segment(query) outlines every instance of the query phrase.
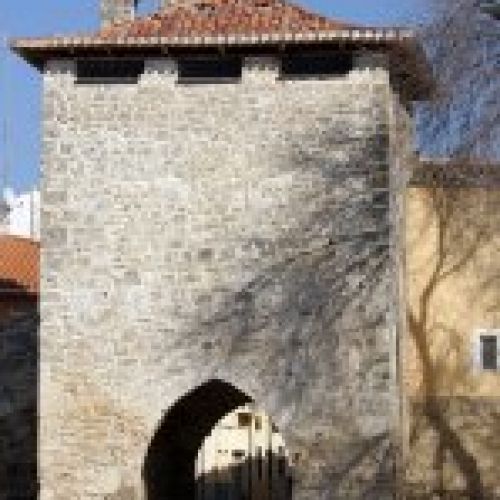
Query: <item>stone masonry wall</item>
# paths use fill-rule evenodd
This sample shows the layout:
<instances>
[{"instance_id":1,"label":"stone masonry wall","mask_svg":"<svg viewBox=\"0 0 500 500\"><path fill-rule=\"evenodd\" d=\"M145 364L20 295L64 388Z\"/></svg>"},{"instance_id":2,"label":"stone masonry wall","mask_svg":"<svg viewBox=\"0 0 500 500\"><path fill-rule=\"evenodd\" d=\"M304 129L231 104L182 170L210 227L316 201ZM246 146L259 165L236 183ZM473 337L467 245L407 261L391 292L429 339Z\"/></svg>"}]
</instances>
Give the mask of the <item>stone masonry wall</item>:
<instances>
[{"instance_id":1,"label":"stone masonry wall","mask_svg":"<svg viewBox=\"0 0 500 500\"><path fill-rule=\"evenodd\" d=\"M393 358L397 323L394 256L390 250L389 143L391 91L387 71L364 57L348 76L319 80L280 80L274 59L247 59L240 83L193 85L176 83L176 65L167 59L146 62L146 72L137 85L75 85L73 63L61 61L48 63L44 77L44 149L42 235L40 456L42 500L118 498L123 490L131 500L144 498L142 467L148 446L165 412L184 394L213 378L235 385L270 415L284 436L295 462L294 500L349 498L389 498L393 487L392 457L394 416L397 411Z\"/></svg>"}]
</instances>

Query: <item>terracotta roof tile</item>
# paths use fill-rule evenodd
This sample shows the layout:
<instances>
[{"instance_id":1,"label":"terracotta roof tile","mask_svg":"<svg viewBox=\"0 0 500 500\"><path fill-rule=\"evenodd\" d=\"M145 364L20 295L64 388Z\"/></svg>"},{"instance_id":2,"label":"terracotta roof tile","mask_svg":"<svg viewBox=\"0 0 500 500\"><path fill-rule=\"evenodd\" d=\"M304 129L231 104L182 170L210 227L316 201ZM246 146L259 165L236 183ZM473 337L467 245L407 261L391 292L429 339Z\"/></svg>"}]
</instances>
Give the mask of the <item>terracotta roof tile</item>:
<instances>
[{"instance_id":1,"label":"terracotta roof tile","mask_svg":"<svg viewBox=\"0 0 500 500\"><path fill-rule=\"evenodd\" d=\"M0 296L5 293L12 293L17 292L35 294L39 294L39 261L40 247L39 243L29 239L12 236L2 235L0 238Z\"/></svg>"},{"instance_id":2,"label":"terracotta roof tile","mask_svg":"<svg viewBox=\"0 0 500 500\"><path fill-rule=\"evenodd\" d=\"M299 45L320 44L325 46L349 43L390 53L394 68L404 70L404 77L410 84L412 94L420 96L428 95L432 86L432 75L423 50L411 30L391 27L381 28L362 26L329 18L309 11L287 0L179 0L151 16L108 26L91 35L58 36L42 38L19 38L11 41L11 48L29 62L40 68L52 57L84 57L89 54L134 53L161 55L166 51L182 49L206 50L224 46L233 47L253 47L272 46L281 48L285 44Z\"/></svg>"},{"instance_id":3,"label":"terracotta roof tile","mask_svg":"<svg viewBox=\"0 0 500 500\"><path fill-rule=\"evenodd\" d=\"M255 34L265 34L296 32L314 32L323 30L327 31L348 28L356 28L351 24L334 20L310 12L297 5L281 0L199 0L187 4L173 5L151 16L129 22L113 25L101 31L97 36L106 40L141 36L152 37L161 36L165 37L182 36L192 37L199 36L242 34L250 35Z\"/></svg>"},{"instance_id":4,"label":"terracotta roof tile","mask_svg":"<svg viewBox=\"0 0 500 500\"><path fill-rule=\"evenodd\" d=\"M367 27L332 19L309 11L293 3L283 0L193 0L175 3L152 15L107 26L89 37L85 37L89 43L119 42L125 39L150 38L167 38L184 37L188 38L238 35L242 36L287 34L331 32L340 30L371 29ZM82 37L53 37L38 39L40 41L51 41L55 44L64 40L71 42L71 38L81 41Z\"/></svg>"}]
</instances>

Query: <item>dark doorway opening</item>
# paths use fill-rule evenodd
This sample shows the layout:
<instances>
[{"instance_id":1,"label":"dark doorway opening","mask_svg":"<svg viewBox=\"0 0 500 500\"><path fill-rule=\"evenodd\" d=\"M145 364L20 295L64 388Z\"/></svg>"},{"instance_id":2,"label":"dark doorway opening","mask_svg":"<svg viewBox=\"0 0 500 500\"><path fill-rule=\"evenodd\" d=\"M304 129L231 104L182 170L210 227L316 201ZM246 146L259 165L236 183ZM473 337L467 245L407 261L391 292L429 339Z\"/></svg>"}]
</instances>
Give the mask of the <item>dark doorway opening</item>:
<instances>
[{"instance_id":1,"label":"dark doorway opening","mask_svg":"<svg viewBox=\"0 0 500 500\"><path fill-rule=\"evenodd\" d=\"M201 500L218 500L253 500L256 496L250 492L253 487L235 488L233 483L239 478L241 484L248 485L248 481L267 473L284 474L284 454L272 458L273 450L259 449L258 442L254 448L258 453L241 452L241 456L237 456L234 441L241 434L247 437L250 426L257 432L261 432L259 418L246 415L246 411L253 407L251 398L230 384L219 380L210 380L179 399L165 415L149 447L143 470L147 500ZM224 453L228 450L228 456L234 458L225 463L223 458L213 458L210 466L200 469L200 455L216 432L218 437L218 447L212 446L212 451ZM291 478L286 493L277 496L271 492L261 499L291 500ZM233 428L228 430L228 422L234 422ZM244 471L254 471L250 475Z\"/></svg>"}]
</instances>

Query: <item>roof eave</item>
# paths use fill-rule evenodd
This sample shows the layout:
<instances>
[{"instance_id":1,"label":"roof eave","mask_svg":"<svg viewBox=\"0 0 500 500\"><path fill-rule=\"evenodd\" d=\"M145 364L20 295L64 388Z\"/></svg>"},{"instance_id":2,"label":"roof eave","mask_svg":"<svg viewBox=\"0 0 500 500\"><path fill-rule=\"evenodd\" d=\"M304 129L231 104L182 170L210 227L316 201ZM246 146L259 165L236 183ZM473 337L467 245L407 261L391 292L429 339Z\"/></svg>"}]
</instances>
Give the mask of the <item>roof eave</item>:
<instances>
[{"instance_id":1,"label":"roof eave","mask_svg":"<svg viewBox=\"0 0 500 500\"><path fill-rule=\"evenodd\" d=\"M11 40L10 47L18 55L40 70L46 61L55 57L74 57L94 52L110 54L131 51L139 51L143 53L160 54L177 49L188 49L199 50L226 47L237 48L278 47L315 45L350 44L363 46L380 47L386 52L397 46L405 52L405 63L412 89L407 98L414 100L425 100L431 95L433 85L432 72L423 52L418 43L412 30L397 28L351 28L347 29L299 33L283 32L276 33L220 35L180 37L175 36L133 37L114 39L105 39L86 36L43 38L22 38Z\"/></svg>"},{"instance_id":2,"label":"roof eave","mask_svg":"<svg viewBox=\"0 0 500 500\"><path fill-rule=\"evenodd\" d=\"M500 164L497 162L489 162L479 158L477 159L469 158L465 159L453 158L439 158L435 159L421 158L414 167L410 180L409 187L416 188L473 188L496 189L500 186Z\"/></svg>"},{"instance_id":3,"label":"roof eave","mask_svg":"<svg viewBox=\"0 0 500 500\"><path fill-rule=\"evenodd\" d=\"M108 39L100 37L84 36L68 36L41 38L20 38L11 40L10 45L11 49L17 52L27 52L55 49L77 49L93 47L113 49L127 47L143 47L176 46L193 47L254 45L281 43L333 42L338 41L377 42L395 42L415 38L411 30L396 28L363 28L351 29L323 30L312 32L282 32L251 34L240 34L181 36L164 36L128 37Z\"/></svg>"}]
</instances>

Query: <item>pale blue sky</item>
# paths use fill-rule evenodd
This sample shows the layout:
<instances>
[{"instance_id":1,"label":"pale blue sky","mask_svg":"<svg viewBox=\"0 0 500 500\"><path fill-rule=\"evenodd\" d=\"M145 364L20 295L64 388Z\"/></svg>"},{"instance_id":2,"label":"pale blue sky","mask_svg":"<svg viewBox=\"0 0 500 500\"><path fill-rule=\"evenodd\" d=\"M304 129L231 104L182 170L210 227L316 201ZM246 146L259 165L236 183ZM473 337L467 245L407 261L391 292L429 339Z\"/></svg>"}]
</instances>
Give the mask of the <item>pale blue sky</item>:
<instances>
[{"instance_id":1,"label":"pale blue sky","mask_svg":"<svg viewBox=\"0 0 500 500\"><path fill-rule=\"evenodd\" d=\"M38 74L24 62L0 47L0 131L6 126L6 141L2 138L4 134L0 134L0 188L2 189L5 163L8 165L8 183L17 190L23 190L37 184L39 179L40 136L40 79ZM94 31L98 26L98 0L0 0L0 38L9 37L46 35L60 33ZM371 25L394 25L408 24L421 15L425 0L294 0L304 6L323 14ZM141 11L145 12L153 6L157 0L143 0Z\"/></svg>"}]
</instances>

